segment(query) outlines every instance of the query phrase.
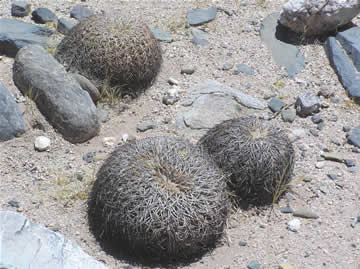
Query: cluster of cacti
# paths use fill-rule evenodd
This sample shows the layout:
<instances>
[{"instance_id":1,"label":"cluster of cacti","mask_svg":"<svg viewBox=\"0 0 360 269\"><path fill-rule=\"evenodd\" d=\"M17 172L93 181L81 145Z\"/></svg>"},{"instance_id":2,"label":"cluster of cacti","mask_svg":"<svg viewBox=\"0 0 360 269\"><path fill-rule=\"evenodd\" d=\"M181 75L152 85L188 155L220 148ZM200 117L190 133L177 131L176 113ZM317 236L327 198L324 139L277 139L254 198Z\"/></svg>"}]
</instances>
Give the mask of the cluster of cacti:
<instances>
[{"instance_id":1,"label":"cluster of cacti","mask_svg":"<svg viewBox=\"0 0 360 269\"><path fill-rule=\"evenodd\" d=\"M122 18L120 19L113 16L97 15L93 15L78 23L63 39L57 47L55 58L69 70L74 72L78 72L94 82L100 89L103 87L121 87L132 90L146 89L154 81L160 69L162 61L162 54L160 45L153 35L148 26L142 22Z\"/></svg>"},{"instance_id":2,"label":"cluster of cacti","mask_svg":"<svg viewBox=\"0 0 360 269\"><path fill-rule=\"evenodd\" d=\"M205 148L219 166L228 176L228 182L230 186L236 193L238 198L256 204L262 205L271 203L278 198L278 195L285 190L293 171L295 158L294 150L291 142L283 129L274 126L267 121L257 119L253 117L244 117L225 121L217 125L211 129L200 139L199 144Z\"/></svg>"},{"instance_id":3,"label":"cluster of cacti","mask_svg":"<svg viewBox=\"0 0 360 269\"><path fill-rule=\"evenodd\" d=\"M113 246L120 252L129 255L146 262L165 263L184 262L203 254L210 248L214 247L217 241L222 235L226 221L229 203L226 181L221 171L212 160L206 158L201 148L179 138L153 137L127 143L115 150L98 171L97 178L89 197L88 206L89 223L92 231L99 240Z\"/></svg>"}]
</instances>

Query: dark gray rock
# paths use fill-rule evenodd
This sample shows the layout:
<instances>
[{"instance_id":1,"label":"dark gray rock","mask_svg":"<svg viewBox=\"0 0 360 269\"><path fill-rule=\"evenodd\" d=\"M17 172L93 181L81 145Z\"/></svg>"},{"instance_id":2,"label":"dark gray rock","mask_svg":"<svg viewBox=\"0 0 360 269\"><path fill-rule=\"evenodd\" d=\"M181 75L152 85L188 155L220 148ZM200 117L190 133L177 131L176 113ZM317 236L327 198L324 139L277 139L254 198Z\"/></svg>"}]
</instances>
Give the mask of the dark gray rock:
<instances>
[{"instance_id":1,"label":"dark gray rock","mask_svg":"<svg viewBox=\"0 0 360 269\"><path fill-rule=\"evenodd\" d=\"M57 62L48 52L38 45L31 45L23 48L19 51L15 59L13 70L13 79L15 84L24 95L32 91L31 94L39 110L47 119L63 136L67 140L73 143L79 143L84 142L95 136L99 131L100 126L97 115L96 108L88 93L84 91L72 75L67 73L64 67Z\"/></svg>"},{"instance_id":2,"label":"dark gray rock","mask_svg":"<svg viewBox=\"0 0 360 269\"><path fill-rule=\"evenodd\" d=\"M153 129L157 127L156 123L152 122L141 122L143 123L139 123L136 127L137 131L140 132L144 132L148 130Z\"/></svg>"},{"instance_id":3,"label":"dark gray rock","mask_svg":"<svg viewBox=\"0 0 360 269\"><path fill-rule=\"evenodd\" d=\"M247 243L243 241L239 241L238 245L239 243L239 246L244 247L242 246L247 246Z\"/></svg>"},{"instance_id":4,"label":"dark gray rock","mask_svg":"<svg viewBox=\"0 0 360 269\"><path fill-rule=\"evenodd\" d=\"M169 43L173 41L173 38L171 34L159 28L152 28L151 30L154 36L157 40L165 42L169 42Z\"/></svg>"},{"instance_id":5,"label":"dark gray rock","mask_svg":"<svg viewBox=\"0 0 360 269\"><path fill-rule=\"evenodd\" d=\"M297 99L295 105L297 113L299 116L304 117L309 116L315 113L319 112L320 106L320 100L318 96L313 95L309 92L297 97Z\"/></svg>"},{"instance_id":6,"label":"dark gray rock","mask_svg":"<svg viewBox=\"0 0 360 269\"><path fill-rule=\"evenodd\" d=\"M11 207L19 208L20 206L18 201L14 200L10 200L9 202L8 200L8 205L13 206Z\"/></svg>"},{"instance_id":7,"label":"dark gray rock","mask_svg":"<svg viewBox=\"0 0 360 269\"><path fill-rule=\"evenodd\" d=\"M84 91L86 91L90 96L95 105L100 98L100 93L96 86L90 81L85 77L79 74L75 73L72 74L72 75L76 80Z\"/></svg>"},{"instance_id":8,"label":"dark gray rock","mask_svg":"<svg viewBox=\"0 0 360 269\"><path fill-rule=\"evenodd\" d=\"M29 268L74 269L75 267L81 269L106 269L106 266L88 255L77 245L66 238L61 234L50 230L40 225L30 222L24 215L10 211L0 211L0 245L2 246L0 254L0 263L7 265L5 268Z\"/></svg>"},{"instance_id":9,"label":"dark gray rock","mask_svg":"<svg viewBox=\"0 0 360 269\"><path fill-rule=\"evenodd\" d=\"M356 164L355 160L349 159L344 159L344 162L347 167L352 167L356 165Z\"/></svg>"},{"instance_id":10,"label":"dark gray rock","mask_svg":"<svg viewBox=\"0 0 360 269\"><path fill-rule=\"evenodd\" d=\"M60 18L58 21L57 30L61 33L65 35L67 35L74 26L75 25L71 22L63 18Z\"/></svg>"},{"instance_id":11,"label":"dark gray rock","mask_svg":"<svg viewBox=\"0 0 360 269\"><path fill-rule=\"evenodd\" d=\"M254 69L253 69L247 65L245 64L237 64L236 67L236 71L233 72L234 75L237 75L241 73L248 75L254 75L255 73Z\"/></svg>"},{"instance_id":12,"label":"dark gray rock","mask_svg":"<svg viewBox=\"0 0 360 269\"><path fill-rule=\"evenodd\" d=\"M321 116L317 114L318 115L313 115L311 118L312 122L316 124L318 124L323 121L323 120Z\"/></svg>"},{"instance_id":13,"label":"dark gray rock","mask_svg":"<svg viewBox=\"0 0 360 269\"><path fill-rule=\"evenodd\" d=\"M207 35L204 31L194 28L192 29L191 30L191 34L193 37L191 41L191 42L195 44L195 45L204 46L209 44L209 41L205 39Z\"/></svg>"},{"instance_id":14,"label":"dark gray rock","mask_svg":"<svg viewBox=\"0 0 360 269\"><path fill-rule=\"evenodd\" d=\"M304 57L299 50L295 45L289 44L279 40L276 36L277 27L278 25L279 13L272 13L263 20L261 24L260 31L260 35L262 40L266 45L271 52L274 59L277 64L285 68L289 77L292 77L296 74L300 72L305 68L305 64Z\"/></svg>"},{"instance_id":15,"label":"dark gray rock","mask_svg":"<svg viewBox=\"0 0 360 269\"><path fill-rule=\"evenodd\" d=\"M80 21L93 14L93 12L86 6L77 6L73 7L70 13L70 17L75 19L79 21Z\"/></svg>"},{"instance_id":16,"label":"dark gray rock","mask_svg":"<svg viewBox=\"0 0 360 269\"><path fill-rule=\"evenodd\" d=\"M351 128L350 126L343 126L343 131L347 133L348 132L352 129Z\"/></svg>"},{"instance_id":17,"label":"dark gray rock","mask_svg":"<svg viewBox=\"0 0 360 269\"><path fill-rule=\"evenodd\" d=\"M359 126L355 128L351 131L351 132L349 136L347 138L349 143L352 144L357 147L360 148L360 126Z\"/></svg>"},{"instance_id":18,"label":"dark gray rock","mask_svg":"<svg viewBox=\"0 0 360 269\"><path fill-rule=\"evenodd\" d=\"M15 57L18 50L27 45L32 44L38 44L42 46L46 46L48 37L54 33L49 29L24 22L14 19L1 18L0 21L0 53L10 57Z\"/></svg>"},{"instance_id":19,"label":"dark gray rock","mask_svg":"<svg viewBox=\"0 0 360 269\"><path fill-rule=\"evenodd\" d=\"M31 4L28 3L24 1L14 1L11 6L11 15L15 17L24 17L29 15L31 10Z\"/></svg>"},{"instance_id":20,"label":"dark gray rock","mask_svg":"<svg viewBox=\"0 0 360 269\"><path fill-rule=\"evenodd\" d=\"M7 89L0 80L0 141L6 141L11 139L25 132L25 125L22 113L16 103L13 96L9 93L8 89Z\"/></svg>"},{"instance_id":21,"label":"dark gray rock","mask_svg":"<svg viewBox=\"0 0 360 269\"><path fill-rule=\"evenodd\" d=\"M187 23L191 26L196 26L204 24L213 20L216 18L217 8L215 7L210 7L212 8L204 9L194 9L188 12L187 17Z\"/></svg>"},{"instance_id":22,"label":"dark gray rock","mask_svg":"<svg viewBox=\"0 0 360 269\"><path fill-rule=\"evenodd\" d=\"M356 59L358 59L359 55L359 50L360 40L358 37L359 28L355 27L352 31L355 39L348 40L346 37L349 34L336 35L336 38L332 37L328 38L325 44L325 49L330 62L336 73L340 81L350 97L353 98L356 103L360 104L360 75L356 67L359 63L354 64ZM348 50L352 53L348 54L347 55L346 50ZM354 59L351 58L354 53ZM342 40L339 44L338 40ZM358 41L356 44L356 39Z\"/></svg>"},{"instance_id":23,"label":"dark gray rock","mask_svg":"<svg viewBox=\"0 0 360 269\"><path fill-rule=\"evenodd\" d=\"M294 121L296 117L296 110L294 109L286 109L281 112L281 116L284 122L290 122L290 123Z\"/></svg>"},{"instance_id":24,"label":"dark gray rock","mask_svg":"<svg viewBox=\"0 0 360 269\"><path fill-rule=\"evenodd\" d=\"M32 20L37 23L44 24L48 22L57 22L57 16L52 11L47 8L36 8L32 13Z\"/></svg>"},{"instance_id":25,"label":"dark gray rock","mask_svg":"<svg viewBox=\"0 0 360 269\"><path fill-rule=\"evenodd\" d=\"M285 104L281 99L277 98L272 98L268 104L268 106L273 113L277 112L281 111L281 110L284 106Z\"/></svg>"}]
</instances>

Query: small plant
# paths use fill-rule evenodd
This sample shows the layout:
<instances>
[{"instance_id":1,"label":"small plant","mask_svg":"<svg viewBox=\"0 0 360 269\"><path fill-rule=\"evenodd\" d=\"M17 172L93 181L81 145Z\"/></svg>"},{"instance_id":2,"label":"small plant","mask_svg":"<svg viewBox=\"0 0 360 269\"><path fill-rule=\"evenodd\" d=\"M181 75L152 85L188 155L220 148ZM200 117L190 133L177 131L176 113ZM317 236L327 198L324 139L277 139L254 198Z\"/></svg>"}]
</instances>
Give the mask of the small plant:
<instances>
[{"instance_id":1,"label":"small plant","mask_svg":"<svg viewBox=\"0 0 360 269\"><path fill-rule=\"evenodd\" d=\"M203 254L210 248L214 247L217 241L222 235L226 221L228 209L228 195L226 189L226 183L221 172L211 160L207 159L200 148L178 138L160 137L153 137L127 143L115 150L98 171L96 180L88 200L88 214L90 227L97 239L106 245L111 246L113 252L128 254L124 257L137 258L137 262L163 264L169 264L188 261Z\"/></svg>"},{"instance_id":2,"label":"small plant","mask_svg":"<svg viewBox=\"0 0 360 269\"><path fill-rule=\"evenodd\" d=\"M228 183L231 189L235 191L238 199L261 205L269 204L278 199L281 194L285 191L287 185L290 181L291 175L294 167L295 155L293 147L289 139L283 130L277 127L273 126L268 122L249 117L233 119L222 122L211 129L200 139L199 144L203 146L218 165L228 176Z\"/></svg>"}]
</instances>

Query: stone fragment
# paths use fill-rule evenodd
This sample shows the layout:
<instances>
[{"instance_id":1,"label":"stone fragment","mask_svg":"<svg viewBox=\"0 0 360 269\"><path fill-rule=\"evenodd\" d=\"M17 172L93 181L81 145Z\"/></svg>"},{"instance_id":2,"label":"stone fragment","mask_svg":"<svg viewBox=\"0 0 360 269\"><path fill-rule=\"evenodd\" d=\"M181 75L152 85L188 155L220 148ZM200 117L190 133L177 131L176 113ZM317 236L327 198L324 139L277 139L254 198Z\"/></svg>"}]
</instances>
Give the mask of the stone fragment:
<instances>
[{"instance_id":1,"label":"stone fragment","mask_svg":"<svg viewBox=\"0 0 360 269\"><path fill-rule=\"evenodd\" d=\"M193 43L196 45L204 46L209 44L209 41L205 39L207 35L204 31L194 28L192 29L191 30L191 34L193 37L191 41Z\"/></svg>"},{"instance_id":2,"label":"stone fragment","mask_svg":"<svg viewBox=\"0 0 360 269\"><path fill-rule=\"evenodd\" d=\"M95 105L96 104L100 98L100 93L96 86L90 81L85 77L77 73L72 73L72 75L76 80L84 91L86 91L90 96Z\"/></svg>"},{"instance_id":3,"label":"stone fragment","mask_svg":"<svg viewBox=\"0 0 360 269\"><path fill-rule=\"evenodd\" d=\"M355 128L354 128L351 132L349 136L347 138L349 143L359 148L360 148L360 126L359 126Z\"/></svg>"},{"instance_id":4,"label":"stone fragment","mask_svg":"<svg viewBox=\"0 0 360 269\"><path fill-rule=\"evenodd\" d=\"M298 217L312 219L317 219L319 216L314 212L309 209L303 208L298 209L294 210L293 215L293 216Z\"/></svg>"},{"instance_id":5,"label":"stone fragment","mask_svg":"<svg viewBox=\"0 0 360 269\"><path fill-rule=\"evenodd\" d=\"M319 112L320 106L320 101L319 97L315 96L314 96L309 92L297 97L297 99L295 105L297 113L299 116L304 117L309 116L315 113Z\"/></svg>"},{"instance_id":6,"label":"stone fragment","mask_svg":"<svg viewBox=\"0 0 360 269\"><path fill-rule=\"evenodd\" d=\"M32 20L37 23L44 24L50 22L57 22L57 16L52 11L47 8L36 8L32 13Z\"/></svg>"},{"instance_id":7,"label":"stone fragment","mask_svg":"<svg viewBox=\"0 0 360 269\"><path fill-rule=\"evenodd\" d=\"M317 114L318 115L313 115L311 118L312 122L316 124L318 124L323 121L323 120L321 116Z\"/></svg>"},{"instance_id":8,"label":"stone fragment","mask_svg":"<svg viewBox=\"0 0 360 269\"><path fill-rule=\"evenodd\" d=\"M70 13L70 17L75 19L79 21L80 21L93 14L93 12L86 6L77 6L73 7Z\"/></svg>"},{"instance_id":9,"label":"stone fragment","mask_svg":"<svg viewBox=\"0 0 360 269\"><path fill-rule=\"evenodd\" d=\"M301 225L301 221L298 219L297 218L290 220L287 224L289 225L287 226L290 231L297 232L300 230Z\"/></svg>"},{"instance_id":10,"label":"stone fragment","mask_svg":"<svg viewBox=\"0 0 360 269\"><path fill-rule=\"evenodd\" d=\"M285 105L285 104L281 99L274 97L276 98L272 98L268 104L268 106L273 113L277 112L281 111L281 110Z\"/></svg>"},{"instance_id":11,"label":"stone fragment","mask_svg":"<svg viewBox=\"0 0 360 269\"><path fill-rule=\"evenodd\" d=\"M40 152L45 151L49 149L51 144L51 140L47 137L43 136L39 136L35 138L34 146L35 150L40 151Z\"/></svg>"},{"instance_id":12,"label":"stone fragment","mask_svg":"<svg viewBox=\"0 0 360 269\"><path fill-rule=\"evenodd\" d=\"M13 1L11 7L11 15L15 17L24 17L29 15L31 10L31 4L28 3L24 1Z\"/></svg>"},{"instance_id":13,"label":"stone fragment","mask_svg":"<svg viewBox=\"0 0 360 269\"><path fill-rule=\"evenodd\" d=\"M233 75L237 75L241 73L248 75L254 75L255 73L254 69L245 64L238 64L236 65L236 69L233 73Z\"/></svg>"},{"instance_id":14,"label":"stone fragment","mask_svg":"<svg viewBox=\"0 0 360 269\"><path fill-rule=\"evenodd\" d=\"M354 17L360 13L360 3L356 0L349 0L345 1L333 0L290 0L285 3L281 12L279 22L283 25L291 29L292 31L303 34L305 36L323 35L336 30L341 26L348 24Z\"/></svg>"},{"instance_id":15,"label":"stone fragment","mask_svg":"<svg viewBox=\"0 0 360 269\"><path fill-rule=\"evenodd\" d=\"M189 11L187 15L187 23L191 26L198 26L204 24L213 20L216 18L217 8L215 7L210 7L212 8L204 9L194 9Z\"/></svg>"},{"instance_id":16,"label":"stone fragment","mask_svg":"<svg viewBox=\"0 0 360 269\"><path fill-rule=\"evenodd\" d=\"M141 122L143 123L139 123L136 127L136 130L139 132L144 132L148 130L153 129L157 127L156 123L152 122Z\"/></svg>"},{"instance_id":17,"label":"stone fragment","mask_svg":"<svg viewBox=\"0 0 360 269\"><path fill-rule=\"evenodd\" d=\"M152 28L151 30L153 34L156 39L163 42L167 42L169 43L173 41L174 40L171 34L167 32L166 33L163 29L157 28Z\"/></svg>"},{"instance_id":18,"label":"stone fragment","mask_svg":"<svg viewBox=\"0 0 360 269\"><path fill-rule=\"evenodd\" d=\"M191 67L185 67L181 69L181 74L186 74L190 75L194 73L195 72L195 68Z\"/></svg>"},{"instance_id":19,"label":"stone fragment","mask_svg":"<svg viewBox=\"0 0 360 269\"><path fill-rule=\"evenodd\" d=\"M294 121L296 117L296 110L294 109L286 109L281 112L281 116L284 122L290 122L290 123Z\"/></svg>"},{"instance_id":20,"label":"stone fragment","mask_svg":"<svg viewBox=\"0 0 360 269\"><path fill-rule=\"evenodd\" d=\"M57 30L61 33L65 35L67 35L74 26L75 25L71 22L63 18L58 19Z\"/></svg>"},{"instance_id":21,"label":"stone fragment","mask_svg":"<svg viewBox=\"0 0 360 269\"><path fill-rule=\"evenodd\" d=\"M326 160L333 161L343 163L346 156L344 153L338 152L324 152L320 155Z\"/></svg>"},{"instance_id":22,"label":"stone fragment","mask_svg":"<svg viewBox=\"0 0 360 269\"><path fill-rule=\"evenodd\" d=\"M249 262L247 266L248 269L261 269L261 265L260 262L257 261L257 260L253 260Z\"/></svg>"}]
</instances>

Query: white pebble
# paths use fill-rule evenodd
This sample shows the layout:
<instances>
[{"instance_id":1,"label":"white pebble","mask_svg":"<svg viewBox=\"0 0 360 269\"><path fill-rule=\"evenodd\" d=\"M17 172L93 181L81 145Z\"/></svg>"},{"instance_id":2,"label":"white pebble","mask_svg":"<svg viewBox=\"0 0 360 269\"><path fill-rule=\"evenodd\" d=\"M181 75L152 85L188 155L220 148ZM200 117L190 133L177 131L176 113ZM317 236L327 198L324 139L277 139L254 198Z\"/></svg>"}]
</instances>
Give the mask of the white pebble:
<instances>
[{"instance_id":1,"label":"white pebble","mask_svg":"<svg viewBox=\"0 0 360 269\"><path fill-rule=\"evenodd\" d=\"M128 140L129 136L126 132L125 134L122 135L122 139L124 143L125 142Z\"/></svg>"},{"instance_id":2,"label":"white pebble","mask_svg":"<svg viewBox=\"0 0 360 269\"><path fill-rule=\"evenodd\" d=\"M296 218L292 220L287 223L288 227L288 229L294 232L298 232L300 228L301 224L300 220Z\"/></svg>"},{"instance_id":3,"label":"white pebble","mask_svg":"<svg viewBox=\"0 0 360 269\"><path fill-rule=\"evenodd\" d=\"M44 136L37 136L34 143L34 148L38 151L45 151L49 149L50 147L51 142L50 139Z\"/></svg>"},{"instance_id":4,"label":"white pebble","mask_svg":"<svg viewBox=\"0 0 360 269\"><path fill-rule=\"evenodd\" d=\"M319 161L321 162L317 162L315 165L316 168L320 169L324 168L325 164L325 162L323 161Z\"/></svg>"},{"instance_id":5,"label":"white pebble","mask_svg":"<svg viewBox=\"0 0 360 269\"><path fill-rule=\"evenodd\" d=\"M112 147L115 143L116 139L113 137L104 137L103 140L103 145L106 147Z\"/></svg>"}]
</instances>

